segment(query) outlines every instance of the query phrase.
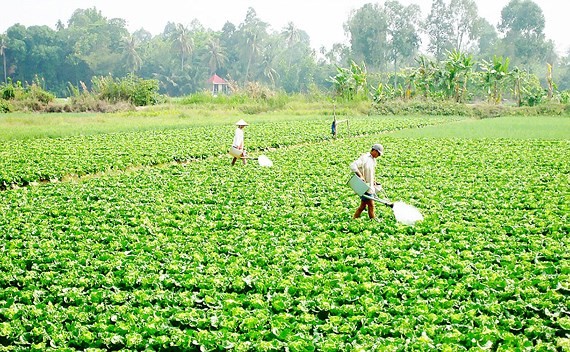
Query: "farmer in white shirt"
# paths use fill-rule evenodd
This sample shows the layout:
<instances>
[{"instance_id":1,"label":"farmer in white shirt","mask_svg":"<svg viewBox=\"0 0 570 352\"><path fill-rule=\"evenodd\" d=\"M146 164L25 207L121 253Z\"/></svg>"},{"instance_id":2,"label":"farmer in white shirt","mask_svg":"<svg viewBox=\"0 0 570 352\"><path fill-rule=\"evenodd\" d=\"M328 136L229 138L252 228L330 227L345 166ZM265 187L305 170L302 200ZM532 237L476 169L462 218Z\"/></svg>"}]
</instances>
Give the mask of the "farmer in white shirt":
<instances>
[{"instance_id":1,"label":"farmer in white shirt","mask_svg":"<svg viewBox=\"0 0 570 352\"><path fill-rule=\"evenodd\" d=\"M236 128L234 138L229 153L234 157L231 163L232 167L238 158L242 158L244 166L247 163L246 154L244 147L244 128L249 125L242 119L235 123L238 127Z\"/></svg>"},{"instance_id":2,"label":"farmer in white shirt","mask_svg":"<svg viewBox=\"0 0 570 352\"><path fill-rule=\"evenodd\" d=\"M375 176L376 158L383 155L384 149L381 144L374 144L372 147L370 152L362 154L357 160L350 164L350 169L367 184L369 188L365 195L371 196L376 194L376 189L379 185L375 180ZM359 218L362 212L368 207L368 214L371 219L375 218L374 209L374 201L366 197L362 196L360 205L352 218Z\"/></svg>"}]
</instances>

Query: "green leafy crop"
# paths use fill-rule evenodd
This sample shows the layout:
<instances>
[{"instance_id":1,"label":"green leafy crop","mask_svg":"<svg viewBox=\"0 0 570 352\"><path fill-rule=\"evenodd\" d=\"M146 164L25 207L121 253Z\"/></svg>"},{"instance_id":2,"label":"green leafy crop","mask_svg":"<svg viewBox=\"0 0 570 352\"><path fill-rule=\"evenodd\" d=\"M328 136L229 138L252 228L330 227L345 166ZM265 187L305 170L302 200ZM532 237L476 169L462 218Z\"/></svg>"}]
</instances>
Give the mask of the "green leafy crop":
<instances>
[{"instance_id":1,"label":"green leafy crop","mask_svg":"<svg viewBox=\"0 0 570 352\"><path fill-rule=\"evenodd\" d=\"M379 133L332 140L316 138L312 130L285 137L287 146L263 151L275 162L273 168L263 168L252 162L245 166L229 166L229 158L217 157L221 142L203 150L188 139L186 149L211 156L189 163L104 174L77 182L63 182L0 192L0 350L90 350L288 351L523 350L567 350L570 341L569 168L569 141L565 140L467 139L455 138L408 138ZM345 184L350 173L348 164L375 142L384 143L385 155L378 160L377 176L392 199L401 199L421 209L425 220L412 227L396 224L389 208L377 207L381 222L350 219L360 201ZM251 145L261 149L269 139L277 141L284 131L277 122L270 130L250 132ZM133 150L141 152L149 145L132 141ZM125 135L107 135L117 146ZM363 125L376 121L371 116Z\"/></svg>"}]
</instances>

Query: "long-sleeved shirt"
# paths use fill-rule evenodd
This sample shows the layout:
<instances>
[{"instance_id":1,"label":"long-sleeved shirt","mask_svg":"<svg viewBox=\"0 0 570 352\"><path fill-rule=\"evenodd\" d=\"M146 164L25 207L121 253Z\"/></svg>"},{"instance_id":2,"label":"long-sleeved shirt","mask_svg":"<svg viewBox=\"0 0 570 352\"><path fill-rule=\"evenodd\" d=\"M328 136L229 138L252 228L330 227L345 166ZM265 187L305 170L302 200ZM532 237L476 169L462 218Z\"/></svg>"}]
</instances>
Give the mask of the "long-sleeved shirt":
<instances>
[{"instance_id":1,"label":"long-sleeved shirt","mask_svg":"<svg viewBox=\"0 0 570 352\"><path fill-rule=\"evenodd\" d=\"M356 160L350 164L350 168L352 172L359 173L363 176L365 181L369 187L368 192L370 194L376 194L375 185L375 174L376 160L369 152L363 154Z\"/></svg>"},{"instance_id":2,"label":"long-sleeved shirt","mask_svg":"<svg viewBox=\"0 0 570 352\"><path fill-rule=\"evenodd\" d=\"M233 141L232 146L235 147L240 150L244 148L244 133L243 129L239 128L236 128L235 135Z\"/></svg>"}]
</instances>

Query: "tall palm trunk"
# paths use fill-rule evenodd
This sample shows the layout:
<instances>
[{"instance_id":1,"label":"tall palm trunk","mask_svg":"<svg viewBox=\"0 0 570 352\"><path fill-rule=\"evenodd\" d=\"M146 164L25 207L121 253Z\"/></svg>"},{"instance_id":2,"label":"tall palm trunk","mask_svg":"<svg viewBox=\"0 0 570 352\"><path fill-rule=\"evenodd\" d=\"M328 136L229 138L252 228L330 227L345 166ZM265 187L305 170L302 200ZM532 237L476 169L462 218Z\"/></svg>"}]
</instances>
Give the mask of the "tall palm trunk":
<instances>
[{"instance_id":1,"label":"tall palm trunk","mask_svg":"<svg viewBox=\"0 0 570 352\"><path fill-rule=\"evenodd\" d=\"M6 58L5 53L1 56L3 56L3 67L4 79L4 83L7 84L7 77L6 66L7 68L6 62Z\"/></svg>"},{"instance_id":2,"label":"tall palm trunk","mask_svg":"<svg viewBox=\"0 0 570 352\"><path fill-rule=\"evenodd\" d=\"M249 82L249 72L253 55L253 53L252 52L249 56L248 61L246 68L245 77L245 82Z\"/></svg>"},{"instance_id":3,"label":"tall palm trunk","mask_svg":"<svg viewBox=\"0 0 570 352\"><path fill-rule=\"evenodd\" d=\"M394 67L394 89L397 89L397 57L398 56L394 55L394 59L393 63Z\"/></svg>"},{"instance_id":4,"label":"tall palm trunk","mask_svg":"<svg viewBox=\"0 0 570 352\"><path fill-rule=\"evenodd\" d=\"M7 84L7 77L6 66L7 68L6 61L6 50L5 52L6 47L5 42L3 37L0 43L0 54L3 58L3 69L4 79L4 83Z\"/></svg>"},{"instance_id":5,"label":"tall palm trunk","mask_svg":"<svg viewBox=\"0 0 570 352\"><path fill-rule=\"evenodd\" d=\"M547 76L548 90L547 97L549 100L552 99L554 91L554 86L552 74L552 65L548 63L547 64Z\"/></svg>"},{"instance_id":6,"label":"tall palm trunk","mask_svg":"<svg viewBox=\"0 0 570 352\"><path fill-rule=\"evenodd\" d=\"M255 54L257 42L257 35L253 34L248 40L249 40L249 46L250 48L248 60L245 75L245 81L249 83L249 74L254 54Z\"/></svg>"}]
</instances>

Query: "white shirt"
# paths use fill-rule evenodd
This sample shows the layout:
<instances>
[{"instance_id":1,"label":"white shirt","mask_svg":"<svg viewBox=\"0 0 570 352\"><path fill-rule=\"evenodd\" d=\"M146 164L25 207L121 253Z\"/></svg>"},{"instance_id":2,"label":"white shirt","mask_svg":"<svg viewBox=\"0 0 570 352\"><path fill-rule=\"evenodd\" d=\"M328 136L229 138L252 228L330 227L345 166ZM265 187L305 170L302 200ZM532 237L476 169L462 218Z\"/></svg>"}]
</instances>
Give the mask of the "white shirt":
<instances>
[{"instance_id":1,"label":"white shirt","mask_svg":"<svg viewBox=\"0 0 570 352\"><path fill-rule=\"evenodd\" d=\"M363 176L365 181L369 187L368 193L372 194L376 194L375 185L375 174L376 160L369 152L363 154L356 160L350 164L350 168L352 172L359 172Z\"/></svg>"},{"instance_id":2,"label":"white shirt","mask_svg":"<svg viewBox=\"0 0 570 352\"><path fill-rule=\"evenodd\" d=\"M244 145L244 130L238 127L235 132L235 134L232 145L238 149L243 149Z\"/></svg>"}]
</instances>

